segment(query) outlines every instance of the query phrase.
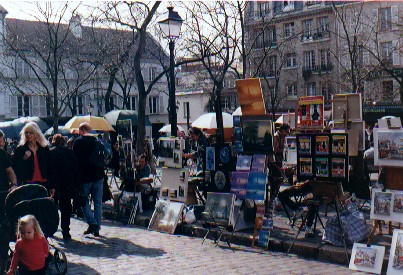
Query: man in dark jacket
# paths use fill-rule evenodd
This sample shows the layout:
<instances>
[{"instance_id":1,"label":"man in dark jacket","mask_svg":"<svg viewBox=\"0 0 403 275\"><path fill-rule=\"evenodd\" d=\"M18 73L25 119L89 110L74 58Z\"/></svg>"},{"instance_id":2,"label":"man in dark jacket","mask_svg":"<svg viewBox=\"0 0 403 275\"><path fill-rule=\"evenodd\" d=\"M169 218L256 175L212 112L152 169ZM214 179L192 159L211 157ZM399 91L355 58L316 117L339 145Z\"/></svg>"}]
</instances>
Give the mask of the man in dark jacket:
<instances>
[{"instance_id":1,"label":"man in dark jacket","mask_svg":"<svg viewBox=\"0 0 403 275\"><path fill-rule=\"evenodd\" d=\"M83 234L94 234L94 236L99 236L99 232L101 223L102 211L103 182L104 178L104 168L95 165L90 161L90 157L96 146L96 138L90 134L91 126L86 122L80 124L79 129L80 137L76 139L73 146L73 150L76 156L79 169L79 174L80 182L82 186L81 190L86 196L86 204L83 209L85 221L89 224L88 228ZM94 212L92 212L89 202L89 197L90 193L94 204Z\"/></svg>"},{"instance_id":2,"label":"man in dark jacket","mask_svg":"<svg viewBox=\"0 0 403 275\"><path fill-rule=\"evenodd\" d=\"M77 174L77 165L75 156L72 150L66 147L65 146L65 140L63 136L59 134L55 134L52 139L52 145L55 146L50 149L50 176L55 185L55 201L58 205L61 213L61 227L64 241L68 241L72 238L69 232L70 228L70 219L72 212L72 206L71 201L77 188L78 175Z\"/></svg>"}]
</instances>

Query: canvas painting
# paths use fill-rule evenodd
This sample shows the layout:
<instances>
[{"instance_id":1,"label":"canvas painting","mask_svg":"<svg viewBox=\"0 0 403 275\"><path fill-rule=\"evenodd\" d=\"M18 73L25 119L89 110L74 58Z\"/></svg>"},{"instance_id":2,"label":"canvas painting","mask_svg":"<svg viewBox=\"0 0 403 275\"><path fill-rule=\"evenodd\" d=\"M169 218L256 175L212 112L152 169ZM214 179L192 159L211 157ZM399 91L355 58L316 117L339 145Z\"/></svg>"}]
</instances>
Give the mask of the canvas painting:
<instances>
[{"instance_id":1,"label":"canvas painting","mask_svg":"<svg viewBox=\"0 0 403 275\"><path fill-rule=\"evenodd\" d=\"M184 207L184 203L175 202L171 202L162 200L158 200L156 204L155 210L150 221L149 229L170 234L174 234L179 218L182 212Z\"/></svg>"},{"instance_id":2,"label":"canvas painting","mask_svg":"<svg viewBox=\"0 0 403 275\"><path fill-rule=\"evenodd\" d=\"M312 166L312 158L300 158L300 161L299 172L301 176L311 176L313 175Z\"/></svg>"},{"instance_id":3,"label":"canvas painting","mask_svg":"<svg viewBox=\"0 0 403 275\"><path fill-rule=\"evenodd\" d=\"M394 193L393 206L393 212L402 213L403 213L403 193L396 192Z\"/></svg>"},{"instance_id":4,"label":"canvas painting","mask_svg":"<svg viewBox=\"0 0 403 275\"><path fill-rule=\"evenodd\" d=\"M385 252L385 247L381 246L372 245L368 248L366 244L354 243L352 251L352 255L350 260L349 269L379 274L381 273L384 254Z\"/></svg>"},{"instance_id":5,"label":"canvas painting","mask_svg":"<svg viewBox=\"0 0 403 275\"><path fill-rule=\"evenodd\" d=\"M316 158L315 161L315 168L316 170L315 175L318 177L329 177L328 159L326 158Z\"/></svg>"},{"instance_id":6,"label":"canvas painting","mask_svg":"<svg viewBox=\"0 0 403 275\"><path fill-rule=\"evenodd\" d=\"M267 175L266 173L258 172L251 172L250 171L247 185L247 189L246 198L249 199L259 200L263 200L265 199L266 189L267 179Z\"/></svg>"},{"instance_id":7,"label":"canvas painting","mask_svg":"<svg viewBox=\"0 0 403 275\"><path fill-rule=\"evenodd\" d=\"M298 153L301 155L311 155L311 139L310 137L306 137L302 136L298 138Z\"/></svg>"},{"instance_id":8,"label":"canvas painting","mask_svg":"<svg viewBox=\"0 0 403 275\"><path fill-rule=\"evenodd\" d=\"M235 140L240 140L238 141L242 140L242 128L240 127L234 127L234 136Z\"/></svg>"},{"instance_id":9,"label":"canvas painting","mask_svg":"<svg viewBox=\"0 0 403 275\"><path fill-rule=\"evenodd\" d=\"M175 201L186 202L187 196L189 173L189 168L184 168L180 169L163 167L162 170L161 181L161 185L160 198L167 200L171 200Z\"/></svg>"},{"instance_id":10,"label":"canvas painting","mask_svg":"<svg viewBox=\"0 0 403 275\"><path fill-rule=\"evenodd\" d=\"M266 155L253 155L252 162L251 171L254 172L264 172L266 169Z\"/></svg>"},{"instance_id":11,"label":"canvas painting","mask_svg":"<svg viewBox=\"0 0 403 275\"><path fill-rule=\"evenodd\" d=\"M207 192L207 198L205 208L205 212L210 213L218 223L225 225L234 225L233 218L233 212L235 197L235 195L226 193L221 193Z\"/></svg>"},{"instance_id":12,"label":"canvas painting","mask_svg":"<svg viewBox=\"0 0 403 275\"><path fill-rule=\"evenodd\" d=\"M329 153L329 136L316 136L315 139L315 153L318 155L328 155Z\"/></svg>"},{"instance_id":13,"label":"canvas painting","mask_svg":"<svg viewBox=\"0 0 403 275\"><path fill-rule=\"evenodd\" d=\"M374 204L374 214L381 215L385 215L390 216L391 212L391 205L392 193L388 192L377 192L375 193Z\"/></svg>"},{"instance_id":14,"label":"canvas painting","mask_svg":"<svg viewBox=\"0 0 403 275\"><path fill-rule=\"evenodd\" d=\"M262 229L261 231L260 229L258 240L258 246L263 247L268 247L270 234L271 231Z\"/></svg>"},{"instance_id":15,"label":"canvas painting","mask_svg":"<svg viewBox=\"0 0 403 275\"><path fill-rule=\"evenodd\" d=\"M332 154L337 155L346 155L347 151L346 152L347 145L346 136L344 135L333 135L332 138Z\"/></svg>"},{"instance_id":16,"label":"canvas painting","mask_svg":"<svg viewBox=\"0 0 403 275\"><path fill-rule=\"evenodd\" d=\"M243 151L243 145L242 141L235 141L235 149L237 153L242 153Z\"/></svg>"},{"instance_id":17,"label":"canvas painting","mask_svg":"<svg viewBox=\"0 0 403 275\"><path fill-rule=\"evenodd\" d=\"M391 247L388 266L387 271L387 275L398 275L403 274L403 230L395 229L393 232L392 242Z\"/></svg>"},{"instance_id":18,"label":"canvas painting","mask_svg":"<svg viewBox=\"0 0 403 275\"><path fill-rule=\"evenodd\" d=\"M159 141L159 156L165 158L172 158L174 157L175 141L174 139L168 138L160 138Z\"/></svg>"},{"instance_id":19,"label":"canvas painting","mask_svg":"<svg viewBox=\"0 0 403 275\"><path fill-rule=\"evenodd\" d=\"M242 133L243 151L249 154L273 154L273 123L268 116L241 116L242 128Z\"/></svg>"},{"instance_id":20,"label":"canvas painting","mask_svg":"<svg viewBox=\"0 0 403 275\"><path fill-rule=\"evenodd\" d=\"M252 156L243 155L239 155L237 159L236 170L239 171L250 171L251 168Z\"/></svg>"},{"instance_id":21,"label":"canvas painting","mask_svg":"<svg viewBox=\"0 0 403 275\"><path fill-rule=\"evenodd\" d=\"M240 127L241 125L241 121L240 116L235 116L234 114L233 119L233 126L236 127Z\"/></svg>"},{"instance_id":22,"label":"canvas painting","mask_svg":"<svg viewBox=\"0 0 403 275\"><path fill-rule=\"evenodd\" d=\"M209 183L210 181L211 183L211 172L209 171L205 171L205 182Z\"/></svg>"},{"instance_id":23,"label":"canvas painting","mask_svg":"<svg viewBox=\"0 0 403 275\"><path fill-rule=\"evenodd\" d=\"M295 136L287 136L286 139L286 144L288 149L291 150L296 150L297 148L297 141Z\"/></svg>"},{"instance_id":24,"label":"canvas painting","mask_svg":"<svg viewBox=\"0 0 403 275\"><path fill-rule=\"evenodd\" d=\"M332 158L331 165L332 165L331 170L332 168L332 177L339 178L345 178L345 159L339 158Z\"/></svg>"},{"instance_id":25,"label":"canvas painting","mask_svg":"<svg viewBox=\"0 0 403 275\"><path fill-rule=\"evenodd\" d=\"M374 136L375 154L374 159L375 165L388 166L394 166L403 167L403 129L386 130L374 129Z\"/></svg>"},{"instance_id":26,"label":"canvas painting","mask_svg":"<svg viewBox=\"0 0 403 275\"><path fill-rule=\"evenodd\" d=\"M299 107L298 114L300 122L300 127L305 128L310 128L319 129L323 128L324 122L324 96L304 96L299 98L299 103L298 101Z\"/></svg>"},{"instance_id":27,"label":"canvas painting","mask_svg":"<svg viewBox=\"0 0 403 275\"><path fill-rule=\"evenodd\" d=\"M261 86L260 79L258 78L252 78L250 79L244 79L235 81L242 112L242 115L259 115L266 114L266 110Z\"/></svg>"},{"instance_id":28,"label":"canvas painting","mask_svg":"<svg viewBox=\"0 0 403 275\"><path fill-rule=\"evenodd\" d=\"M184 140L179 138L173 138L161 137L159 140L159 165L162 166L176 168L182 168L182 151L184 147Z\"/></svg>"},{"instance_id":29,"label":"canvas painting","mask_svg":"<svg viewBox=\"0 0 403 275\"><path fill-rule=\"evenodd\" d=\"M246 197L246 193L248 180L249 174L248 172L232 172L231 175L231 193L236 195L237 200L238 199L245 199Z\"/></svg>"},{"instance_id":30,"label":"canvas painting","mask_svg":"<svg viewBox=\"0 0 403 275\"><path fill-rule=\"evenodd\" d=\"M206 147L206 170L215 170L215 148L213 147Z\"/></svg>"}]
</instances>

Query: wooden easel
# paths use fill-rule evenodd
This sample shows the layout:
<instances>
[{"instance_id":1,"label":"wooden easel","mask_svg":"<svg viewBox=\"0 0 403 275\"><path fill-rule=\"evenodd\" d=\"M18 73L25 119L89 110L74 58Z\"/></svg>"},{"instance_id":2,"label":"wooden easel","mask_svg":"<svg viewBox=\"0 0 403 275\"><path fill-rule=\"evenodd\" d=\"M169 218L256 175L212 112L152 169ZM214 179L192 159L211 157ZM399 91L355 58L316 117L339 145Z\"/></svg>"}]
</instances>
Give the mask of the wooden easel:
<instances>
[{"instance_id":1,"label":"wooden easel","mask_svg":"<svg viewBox=\"0 0 403 275\"><path fill-rule=\"evenodd\" d=\"M388 168L383 167L386 171L386 177L384 187L386 189L403 191L403 167L386 167ZM382 233L382 220L374 220L373 226L370 235L368 239L367 245L369 246L375 233L378 229L379 234L381 235ZM388 222L388 234L392 235L392 222ZM400 224L399 222L399 226L400 228Z\"/></svg>"}]
</instances>

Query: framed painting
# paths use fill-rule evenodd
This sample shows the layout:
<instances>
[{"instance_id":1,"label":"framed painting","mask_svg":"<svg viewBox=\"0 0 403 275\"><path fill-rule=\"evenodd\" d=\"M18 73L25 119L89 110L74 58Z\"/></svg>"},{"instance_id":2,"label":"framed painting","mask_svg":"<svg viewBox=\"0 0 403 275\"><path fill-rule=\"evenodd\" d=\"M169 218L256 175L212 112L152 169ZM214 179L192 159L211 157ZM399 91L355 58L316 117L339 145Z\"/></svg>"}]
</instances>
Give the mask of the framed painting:
<instances>
[{"instance_id":1,"label":"framed painting","mask_svg":"<svg viewBox=\"0 0 403 275\"><path fill-rule=\"evenodd\" d=\"M184 205L183 203L166 201L162 200L158 200L153 214L150 221L149 225L149 229L170 234L174 234L180 216L183 211Z\"/></svg>"},{"instance_id":2,"label":"framed painting","mask_svg":"<svg viewBox=\"0 0 403 275\"><path fill-rule=\"evenodd\" d=\"M387 271L387 275L398 275L403 274L403 230L394 229L393 234L391 248L389 257L389 261Z\"/></svg>"},{"instance_id":3,"label":"framed painting","mask_svg":"<svg viewBox=\"0 0 403 275\"><path fill-rule=\"evenodd\" d=\"M401 191L389 190L383 191L379 189L373 189L372 192L371 208L370 217L372 219L376 219L380 220L389 221L401 222L403 219L403 192Z\"/></svg>"},{"instance_id":4,"label":"framed painting","mask_svg":"<svg viewBox=\"0 0 403 275\"><path fill-rule=\"evenodd\" d=\"M208 192L206 202L205 208L205 212L211 213L209 214L214 217L215 221L221 224L226 225L234 225L233 216L234 203L235 199L235 194L222 193Z\"/></svg>"},{"instance_id":5,"label":"framed painting","mask_svg":"<svg viewBox=\"0 0 403 275\"><path fill-rule=\"evenodd\" d=\"M403 167L403 129L374 129L374 143L375 149L374 160L374 164L380 166Z\"/></svg>"},{"instance_id":6,"label":"framed painting","mask_svg":"<svg viewBox=\"0 0 403 275\"><path fill-rule=\"evenodd\" d=\"M242 142L243 152L246 154L263 154L268 155L273 153L273 134L274 126L272 120L270 120L270 116L264 115L260 116L241 116L242 132Z\"/></svg>"},{"instance_id":7,"label":"framed painting","mask_svg":"<svg viewBox=\"0 0 403 275\"><path fill-rule=\"evenodd\" d=\"M352 251L352 255L350 260L349 269L354 270L362 271L376 274L380 274L382 269L383 259L385 251L385 246L380 246L372 245L368 247L366 244L354 243Z\"/></svg>"}]
</instances>

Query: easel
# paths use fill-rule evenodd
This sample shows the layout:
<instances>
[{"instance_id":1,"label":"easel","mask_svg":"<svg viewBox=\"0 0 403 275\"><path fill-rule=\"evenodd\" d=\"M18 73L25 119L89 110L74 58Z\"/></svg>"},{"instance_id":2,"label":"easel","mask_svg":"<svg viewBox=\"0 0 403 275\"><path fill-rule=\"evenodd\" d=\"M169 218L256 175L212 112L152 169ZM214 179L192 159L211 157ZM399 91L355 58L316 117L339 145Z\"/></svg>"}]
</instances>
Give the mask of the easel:
<instances>
[{"instance_id":1,"label":"easel","mask_svg":"<svg viewBox=\"0 0 403 275\"><path fill-rule=\"evenodd\" d=\"M383 167L386 171L386 177L384 185L384 189L398 190L403 191L403 168L399 167L389 167L387 168ZM367 246L369 246L375 233L378 229L379 234L382 234L382 220L374 220L373 226L369 237L367 242ZM392 222L388 222L388 230L389 228L388 234L392 235ZM399 222L399 226L400 228L400 224Z\"/></svg>"}]
</instances>

